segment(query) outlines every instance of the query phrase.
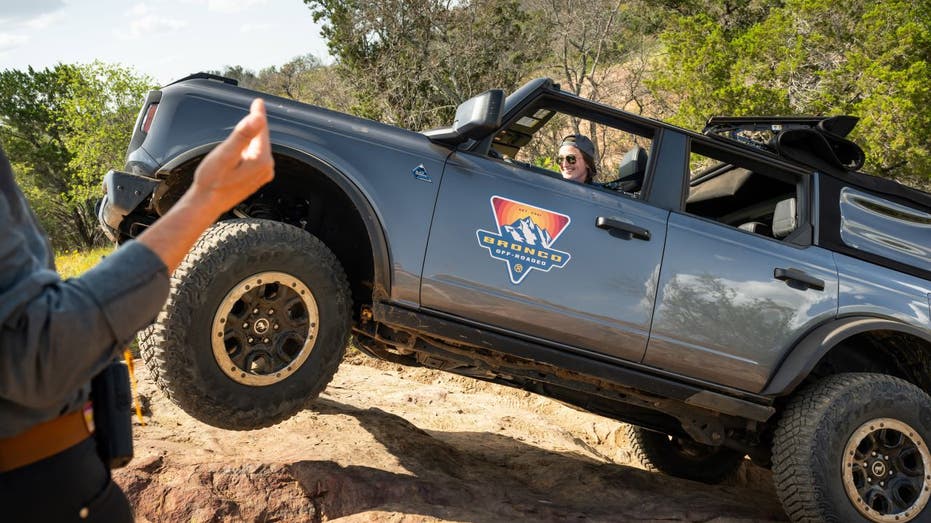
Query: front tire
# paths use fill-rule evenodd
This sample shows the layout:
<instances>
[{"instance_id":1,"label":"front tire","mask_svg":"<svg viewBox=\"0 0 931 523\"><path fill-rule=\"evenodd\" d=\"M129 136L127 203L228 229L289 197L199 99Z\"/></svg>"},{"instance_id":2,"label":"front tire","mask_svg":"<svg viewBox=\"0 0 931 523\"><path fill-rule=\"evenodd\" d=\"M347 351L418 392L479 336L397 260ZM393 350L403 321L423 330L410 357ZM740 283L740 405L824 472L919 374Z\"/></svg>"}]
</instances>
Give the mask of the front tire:
<instances>
[{"instance_id":1,"label":"front tire","mask_svg":"<svg viewBox=\"0 0 931 523\"><path fill-rule=\"evenodd\" d=\"M267 220L246 219L220 222L206 231L172 276L172 292L156 323L140 335L141 353L159 386L173 402L198 420L221 428L243 430L267 427L292 416L321 393L336 371L348 342L351 313L351 300L346 276L338 260L321 241L299 228Z\"/></svg>"},{"instance_id":2,"label":"front tire","mask_svg":"<svg viewBox=\"0 0 931 523\"><path fill-rule=\"evenodd\" d=\"M928 502L931 497L931 453L928 448L931 434L931 397L912 384L886 374L834 374L798 392L788 405L776 429L773 450L773 471L777 492L791 520L798 522L832 521L847 522L884 522L931 521Z\"/></svg>"}]
</instances>

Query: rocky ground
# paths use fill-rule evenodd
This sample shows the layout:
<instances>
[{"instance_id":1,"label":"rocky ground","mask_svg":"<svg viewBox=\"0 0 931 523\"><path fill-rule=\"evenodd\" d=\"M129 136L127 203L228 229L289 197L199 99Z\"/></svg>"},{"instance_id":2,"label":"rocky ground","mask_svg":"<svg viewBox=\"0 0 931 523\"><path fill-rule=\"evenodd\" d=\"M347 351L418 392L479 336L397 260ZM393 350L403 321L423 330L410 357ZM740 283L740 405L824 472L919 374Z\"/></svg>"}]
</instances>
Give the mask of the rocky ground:
<instances>
[{"instance_id":1,"label":"rocky ground","mask_svg":"<svg viewBox=\"0 0 931 523\"><path fill-rule=\"evenodd\" d=\"M261 522L372 521L407 522L459 521L468 522L553 521L659 521L716 522L782 521L786 518L773 492L769 473L746 463L727 485L709 486L645 471L635 462L628 449L623 425L528 393L429 370L399 367L358 356L347 359L326 391L308 410L272 428L246 432L223 431L197 422L173 405L155 388L141 362L135 367L147 425L135 427L136 457L130 466L113 473L135 505L138 521L164 522L251 521Z\"/></svg>"}]
</instances>

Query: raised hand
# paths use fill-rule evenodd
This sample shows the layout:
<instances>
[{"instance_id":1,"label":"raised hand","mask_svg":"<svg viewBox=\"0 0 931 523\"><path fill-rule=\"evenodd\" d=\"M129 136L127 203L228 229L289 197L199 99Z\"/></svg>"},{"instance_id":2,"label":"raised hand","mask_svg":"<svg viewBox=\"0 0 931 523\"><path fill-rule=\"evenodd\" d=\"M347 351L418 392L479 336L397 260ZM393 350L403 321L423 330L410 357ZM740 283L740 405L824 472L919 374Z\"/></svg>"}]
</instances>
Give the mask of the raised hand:
<instances>
[{"instance_id":1,"label":"raised hand","mask_svg":"<svg viewBox=\"0 0 931 523\"><path fill-rule=\"evenodd\" d=\"M226 212L274 177L274 166L269 139L269 132L264 101L256 98L251 104L250 113L239 122L229 136L203 159L197 168L190 191L216 214Z\"/></svg>"},{"instance_id":2,"label":"raised hand","mask_svg":"<svg viewBox=\"0 0 931 523\"><path fill-rule=\"evenodd\" d=\"M252 102L249 114L238 123L230 135L205 157L196 169L193 182L190 188L170 210L139 236L138 240L154 251L164 261L170 273L175 269L202 232L224 213L253 193L263 185L273 179L274 167L269 138L269 131L264 102L260 98Z\"/></svg>"}]
</instances>

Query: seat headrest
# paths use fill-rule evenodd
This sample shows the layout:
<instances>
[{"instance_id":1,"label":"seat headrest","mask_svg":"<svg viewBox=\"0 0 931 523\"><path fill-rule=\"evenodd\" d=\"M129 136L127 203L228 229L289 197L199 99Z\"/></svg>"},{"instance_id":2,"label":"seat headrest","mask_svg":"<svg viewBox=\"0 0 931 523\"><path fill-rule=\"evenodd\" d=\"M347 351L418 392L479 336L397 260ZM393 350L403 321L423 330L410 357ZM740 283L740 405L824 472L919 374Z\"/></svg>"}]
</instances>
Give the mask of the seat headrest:
<instances>
[{"instance_id":1,"label":"seat headrest","mask_svg":"<svg viewBox=\"0 0 931 523\"><path fill-rule=\"evenodd\" d=\"M790 198L778 202L775 208L774 212L772 229L774 238L783 239L796 229L798 225L796 203L796 198Z\"/></svg>"},{"instance_id":2,"label":"seat headrest","mask_svg":"<svg viewBox=\"0 0 931 523\"><path fill-rule=\"evenodd\" d=\"M647 151L638 145L634 145L623 157L618 169L619 175L617 182L617 186L622 190L629 193L633 193L637 192L641 189L645 175L648 156Z\"/></svg>"}]
</instances>

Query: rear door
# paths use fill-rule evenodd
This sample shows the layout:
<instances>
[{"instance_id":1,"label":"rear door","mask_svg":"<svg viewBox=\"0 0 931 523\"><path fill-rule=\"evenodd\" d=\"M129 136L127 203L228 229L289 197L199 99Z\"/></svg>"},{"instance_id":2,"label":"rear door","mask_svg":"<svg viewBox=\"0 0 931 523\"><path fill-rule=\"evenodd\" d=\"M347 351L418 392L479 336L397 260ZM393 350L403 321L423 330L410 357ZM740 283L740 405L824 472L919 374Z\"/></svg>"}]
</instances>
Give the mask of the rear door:
<instances>
[{"instance_id":1,"label":"rear door","mask_svg":"<svg viewBox=\"0 0 931 523\"><path fill-rule=\"evenodd\" d=\"M775 366L806 332L836 315L838 300L838 277L832 252L811 244L810 203L813 199L806 176L777 171L761 163L753 164L738 156L729 156L693 143L692 147L724 167L722 175L692 186L685 211L671 213L651 337L643 363L662 369L753 392L761 391ZM794 202L795 212L786 212L788 206L779 202ZM795 227L788 225L791 214Z\"/></svg>"}]
</instances>

